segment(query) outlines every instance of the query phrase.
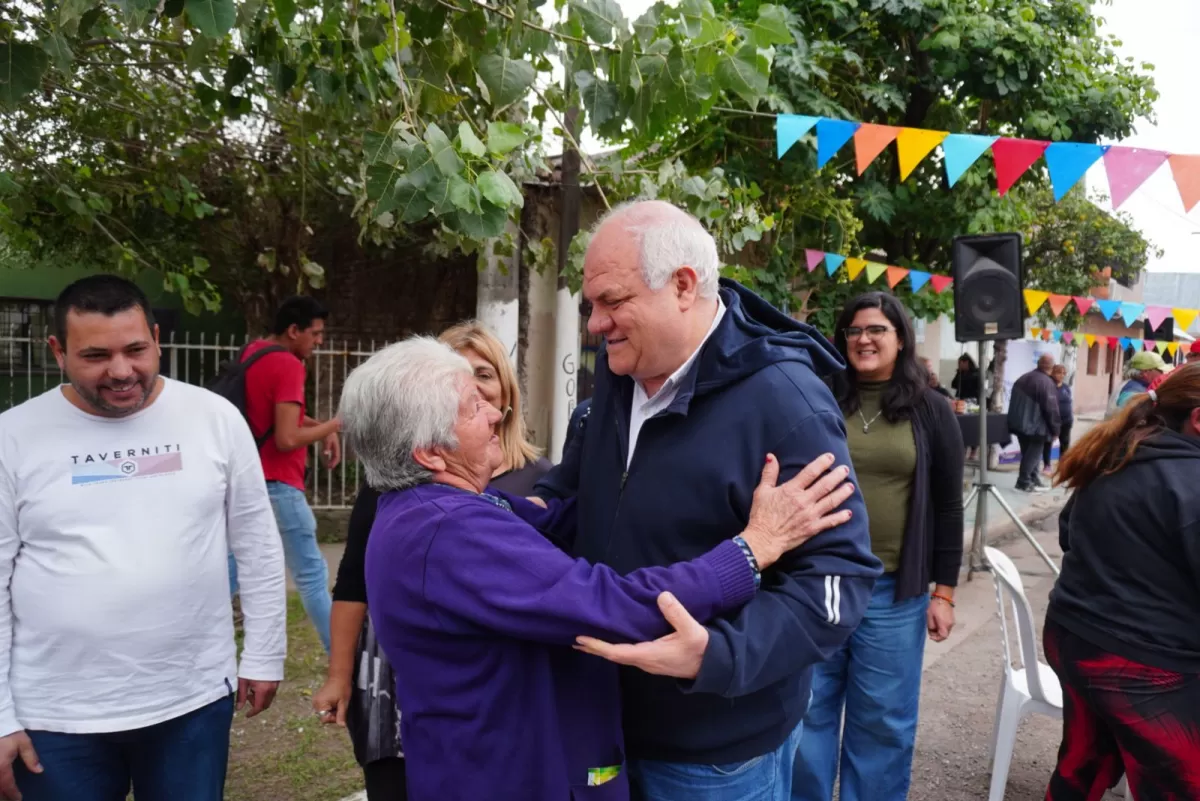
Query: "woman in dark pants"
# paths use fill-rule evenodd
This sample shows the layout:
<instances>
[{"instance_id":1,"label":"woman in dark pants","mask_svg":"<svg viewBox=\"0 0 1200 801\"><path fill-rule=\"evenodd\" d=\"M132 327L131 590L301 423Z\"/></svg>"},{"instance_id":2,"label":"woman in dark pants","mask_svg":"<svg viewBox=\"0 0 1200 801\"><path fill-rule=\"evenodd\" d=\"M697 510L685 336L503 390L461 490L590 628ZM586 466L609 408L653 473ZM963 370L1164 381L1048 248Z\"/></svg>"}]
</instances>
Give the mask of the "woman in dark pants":
<instances>
[{"instance_id":1,"label":"woman in dark pants","mask_svg":"<svg viewBox=\"0 0 1200 801\"><path fill-rule=\"evenodd\" d=\"M1062 365L1055 365L1052 370L1051 376L1056 383L1061 424L1058 438L1059 444L1059 458L1060 464L1070 446L1073 421L1073 396L1071 387L1065 383L1066 375L1066 367ZM1052 453L1053 439L1047 439L1043 449L1043 461L1046 472L1050 472L1052 461Z\"/></svg>"},{"instance_id":2,"label":"woman in dark pants","mask_svg":"<svg viewBox=\"0 0 1200 801\"><path fill-rule=\"evenodd\" d=\"M346 545L333 591L330 664L326 683L313 697L313 706L324 722L348 726L357 762L363 766L368 801L405 801L405 766L400 739L400 717L393 698L394 677L390 663L379 646L367 614L365 558L369 535L375 519L379 493L364 485L357 498L350 519ZM531 494L534 485L552 466L527 439L517 378L500 342L479 323L467 322L447 330L440 338L470 361L481 397L506 415L496 428L504 458L492 479L491 487L522 496Z\"/></svg>"},{"instance_id":3,"label":"woman in dark pants","mask_svg":"<svg viewBox=\"0 0 1200 801\"><path fill-rule=\"evenodd\" d=\"M927 374L916 357L914 332L903 307L891 294L873 292L849 300L838 322L834 342L849 367L835 378L833 390L845 419L847 441L868 511L872 552L883 562L885 573L877 582L867 611L857 630L840 650L814 668L811 705L808 711L794 769L792 801L831 801L840 767L840 801L904 801L908 796L918 717L922 659L926 640L944 641L954 626L954 597L963 551L963 440L950 404L928 387Z\"/></svg>"},{"instance_id":4,"label":"woman in dark pants","mask_svg":"<svg viewBox=\"0 0 1200 801\"><path fill-rule=\"evenodd\" d=\"M1060 517L1060 542L1065 553L1060 575L1051 594L1044 633L1046 658L1062 683L1064 707L1062 743L1046 801L1088 801L1099 797L1125 773L1132 796L1141 801L1193 801L1200 798L1200 581L1200 379L1200 363L1171 373L1156 389L1130 399L1117 417L1094 428L1079 440L1059 465L1058 480L1075 491Z\"/></svg>"}]
</instances>

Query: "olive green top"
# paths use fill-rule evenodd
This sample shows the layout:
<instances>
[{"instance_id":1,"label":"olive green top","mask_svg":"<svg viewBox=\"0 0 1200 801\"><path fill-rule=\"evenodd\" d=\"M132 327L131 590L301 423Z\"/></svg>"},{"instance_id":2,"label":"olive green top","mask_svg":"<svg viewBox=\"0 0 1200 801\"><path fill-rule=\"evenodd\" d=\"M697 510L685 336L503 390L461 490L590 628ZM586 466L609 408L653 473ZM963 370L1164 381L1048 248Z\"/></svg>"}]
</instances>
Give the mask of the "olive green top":
<instances>
[{"instance_id":1,"label":"olive green top","mask_svg":"<svg viewBox=\"0 0 1200 801\"><path fill-rule=\"evenodd\" d=\"M868 514L872 552L883 562L884 572L894 572L899 568L901 549L908 516L916 461L916 447L911 419L889 424L880 413L884 383L859 383L860 411L846 417L849 451Z\"/></svg>"}]
</instances>

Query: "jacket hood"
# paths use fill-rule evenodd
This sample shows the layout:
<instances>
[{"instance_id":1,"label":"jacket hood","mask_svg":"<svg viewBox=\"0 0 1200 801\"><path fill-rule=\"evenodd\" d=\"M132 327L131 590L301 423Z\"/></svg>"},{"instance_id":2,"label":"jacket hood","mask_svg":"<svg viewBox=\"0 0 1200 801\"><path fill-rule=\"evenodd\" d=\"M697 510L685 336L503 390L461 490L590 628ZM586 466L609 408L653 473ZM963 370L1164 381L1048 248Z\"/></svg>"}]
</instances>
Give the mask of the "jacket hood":
<instances>
[{"instance_id":1,"label":"jacket hood","mask_svg":"<svg viewBox=\"0 0 1200 801\"><path fill-rule=\"evenodd\" d=\"M810 368L817 376L823 378L845 369L845 363L831 342L813 326L798 321L784 314L752 291L729 279L720 279L720 296L726 307L726 314L706 344L689 379L681 389L679 395L701 395L738 381L765 368L784 362L799 362Z\"/></svg>"},{"instance_id":2,"label":"jacket hood","mask_svg":"<svg viewBox=\"0 0 1200 801\"><path fill-rule=\"evenodd\" d=\"M1138 446L1131 459L1131 463L1153 461L1167 459L1200 459L1200 437L1195 437L1168 430L1160 432L1149 437Z\"/></svg>"}]
</instances>

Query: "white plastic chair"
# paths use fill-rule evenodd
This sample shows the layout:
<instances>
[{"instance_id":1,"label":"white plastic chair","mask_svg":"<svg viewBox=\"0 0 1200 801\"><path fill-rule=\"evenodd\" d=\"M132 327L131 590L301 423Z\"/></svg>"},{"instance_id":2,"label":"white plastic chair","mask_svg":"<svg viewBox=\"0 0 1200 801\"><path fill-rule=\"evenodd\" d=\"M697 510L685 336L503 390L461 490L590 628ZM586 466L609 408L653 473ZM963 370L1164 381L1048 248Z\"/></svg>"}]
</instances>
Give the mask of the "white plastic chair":
<instances>
[{"instance_id":1,"label":"white plastic chair","mask_svg":"<svg viewBox=\"0 0 1200 801\"><path fill-rule=\"evenodd\" d=\"M993 572L1001 623L1005 671L998 701L992 747L992 773L989 801L1003 801L1018 728L1023 719L1030 714L1041 713L1061 720L1063 716L1062 688L1053 670L1038 658L1036 628L1031 608L1025 595L1020 575L1010 558L997 549L985 547L985 557ZM1010 645L1008 616L1006 612L1006 595L1011 607L1019 651L1020 666L1015 666Z\"/></svg>"}]
</instances>

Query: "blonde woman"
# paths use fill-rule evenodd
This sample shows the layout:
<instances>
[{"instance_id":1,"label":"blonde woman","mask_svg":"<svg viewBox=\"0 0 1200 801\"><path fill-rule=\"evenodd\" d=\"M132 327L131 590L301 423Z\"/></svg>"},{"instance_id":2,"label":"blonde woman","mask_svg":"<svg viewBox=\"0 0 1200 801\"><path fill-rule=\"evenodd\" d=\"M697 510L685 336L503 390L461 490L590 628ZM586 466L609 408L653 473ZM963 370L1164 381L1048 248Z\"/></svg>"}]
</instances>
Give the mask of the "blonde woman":
<instances>
[{"instance_id":1,"label":"blonde woman","mask_svg":"<svg viewBox=\"0 0 1200 801\"><path fill-rule=\"evenodd\" d=\"M400 739L400 717L393 697L394 675L368 621L365 573L365 557L368 539L375 517L379 493L365 485L358 495L349 521L346 547L334 585L329 672L324 686L313 696L313 706L322 722L348 726L357 761L363 767L368 801L403 801L407 800L405 764ZM451 327L438 338L469 361L480 396L503 414L496 428L504 461L493 474L491 486L518 496L531 495L534 484L553 466L528 439L516 375L503 344L481 322L467 321Z\"/></svg>"}]
</instances>

